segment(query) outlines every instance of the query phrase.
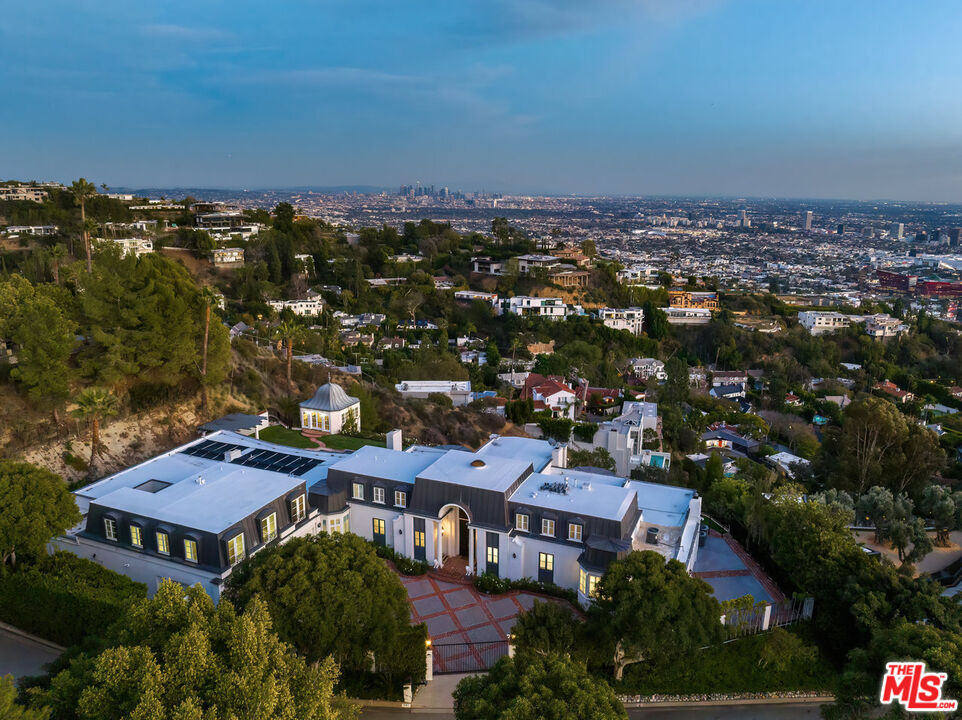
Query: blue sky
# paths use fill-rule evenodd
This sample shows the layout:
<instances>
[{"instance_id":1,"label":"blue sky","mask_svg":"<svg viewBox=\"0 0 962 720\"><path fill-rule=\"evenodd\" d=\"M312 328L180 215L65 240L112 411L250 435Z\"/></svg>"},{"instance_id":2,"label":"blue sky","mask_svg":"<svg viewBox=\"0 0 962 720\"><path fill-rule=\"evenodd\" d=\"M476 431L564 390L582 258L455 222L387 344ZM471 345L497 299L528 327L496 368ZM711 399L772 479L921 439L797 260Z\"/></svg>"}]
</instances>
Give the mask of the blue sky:
<instances>
[{"instance_id":1,"label":"blue sky","mask_svg":"<svg viewBox=\"0 0 962 720\"><path fill-rule=\"evenodd\" d=\"M0 178L67 180L81 175L114 186L271 187L360 184L392 186L415 180L469 190L484 188L515 192L734 195L962 200L962 6L958 2L867 0L392 0L264 0L135 2L110 0L32 0L5 7L0 25Z\"/></svg>"}]
</instances>

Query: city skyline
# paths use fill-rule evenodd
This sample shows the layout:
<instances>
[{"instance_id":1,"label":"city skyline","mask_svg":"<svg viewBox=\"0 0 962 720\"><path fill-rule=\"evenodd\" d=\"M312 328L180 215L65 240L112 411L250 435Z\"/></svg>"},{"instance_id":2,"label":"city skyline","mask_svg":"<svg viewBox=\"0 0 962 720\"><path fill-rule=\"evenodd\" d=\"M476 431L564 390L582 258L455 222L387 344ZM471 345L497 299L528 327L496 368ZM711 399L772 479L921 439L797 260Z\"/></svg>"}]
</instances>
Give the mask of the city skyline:
<instances>
[{"instance_id":1,"label":"city skyline","mask_svg":"<svg viewBox=\"0 0 962 720\"><path fill-rule=\"evenodd\" d=\"M962 134L952 121L962 103L954 91L962 10L943 2L926 3L924 14L893 2L791 5L703 0L669 3L607 0L588 9L568 0L447 4L426 1L398 7L378 2L294 2L272 9L249 3L140 7L111 3L70 4L52 1L10 8L0 35L0 75L9 101L0 109L2 174L9 178L66 181L81 175L116 187L275 188L370 185L394 189L417 178L460 190L553 195L769 197L953 202L962 197Z\"/></svg>"}]
</instances>

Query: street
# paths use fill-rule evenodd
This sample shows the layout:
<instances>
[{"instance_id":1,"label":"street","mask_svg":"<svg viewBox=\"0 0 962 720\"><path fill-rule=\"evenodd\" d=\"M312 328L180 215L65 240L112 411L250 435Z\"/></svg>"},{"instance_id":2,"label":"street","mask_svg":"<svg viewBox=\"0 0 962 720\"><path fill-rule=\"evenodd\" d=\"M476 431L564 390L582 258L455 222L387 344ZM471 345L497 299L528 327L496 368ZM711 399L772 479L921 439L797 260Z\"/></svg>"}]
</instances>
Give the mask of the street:
<instances>
[{"instance_id":1,"label":"street","mask_svg":"<svg viewBox=\"0 0 962 720\"><path fill-rule=\"evenodd\" d=\"M40 674L44 672L43 666L57 658L59 653L50 647L4 629L0 627L0 676L10 674L17 678L22 676Z\"/></svg>"},{"instance_id":2,"label":"street","mask_svg":"<svg viewBox=\"0 0 962 720\"><path fill-rule=\"evenodd\" d=\"M692 717L703 720L798 720L803 718L814 720L820 717L819 705L814 703L800 703L796 704L749 705L721 707L647 708L629 709L628 715L631 720L679 720ZM453 713L419 710L400 710L380 708L369 708L362 713L363 720L389 720L400 717L409 718L413 720L433 720L454 719Z\"/></svg>"}]
</instances>

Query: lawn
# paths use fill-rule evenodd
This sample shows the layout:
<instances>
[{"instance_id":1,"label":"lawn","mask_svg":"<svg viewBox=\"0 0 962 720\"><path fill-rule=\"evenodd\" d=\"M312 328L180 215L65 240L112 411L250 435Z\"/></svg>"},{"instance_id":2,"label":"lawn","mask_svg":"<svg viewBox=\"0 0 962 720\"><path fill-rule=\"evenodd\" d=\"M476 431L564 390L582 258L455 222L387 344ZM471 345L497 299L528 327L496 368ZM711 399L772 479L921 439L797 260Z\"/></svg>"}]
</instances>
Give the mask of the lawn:
<instances>
[{"instance_id":1,"label":"lawn","mask_svg":"<svg viewBox=\"0 0 962 720\"><path fill-rule=\"evenodd\" d=\"M385 446L384 440L379 440L336 434L324 436L320 440L329 448L339 450L356 450L367 445L381 447Z\"/></svg>"},{"instance_id":2,"label":"lawn","mask_svg":"<svg viewBox=\"0 0 962 720\"><path fill-rule=\"evenodd\" d=\"M272 425L259 432L259 439L269 442L298 448L311 449L316 449L317 447L315 443L302 435L298 431L286 428L280 425Z\"/></svg>"}]
</instances>

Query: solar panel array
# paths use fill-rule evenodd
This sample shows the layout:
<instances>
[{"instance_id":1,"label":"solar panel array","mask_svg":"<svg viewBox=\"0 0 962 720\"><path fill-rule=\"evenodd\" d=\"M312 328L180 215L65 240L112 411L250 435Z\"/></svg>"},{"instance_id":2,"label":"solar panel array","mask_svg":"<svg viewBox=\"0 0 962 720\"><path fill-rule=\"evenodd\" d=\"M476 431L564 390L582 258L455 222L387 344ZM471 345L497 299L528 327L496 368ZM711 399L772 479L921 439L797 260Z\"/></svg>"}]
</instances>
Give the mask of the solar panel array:
<instances>
[{"instance_id":1,"label":"solar panel array","mask_svg":"<svg viewBox=\"0 0 962 720\"><path fill-rule=\"evenodd\" d=\"M278 452L264 449L256 449L251 452L231 462L235 464L297 476L302 476L321 463L321 460Z\"/></svg>"},{"instance_id":2,"label":"solar panel array","mask_svg":"<svg viewBox=\"0 0 962 720\"><path fill-rule=\"evenodd\" d=\"M226 453L234 449L245 449L244 446L212 440L207 440L180 451L184 454L211 460L224 459Z\"/></svg>"}]
</instances>

